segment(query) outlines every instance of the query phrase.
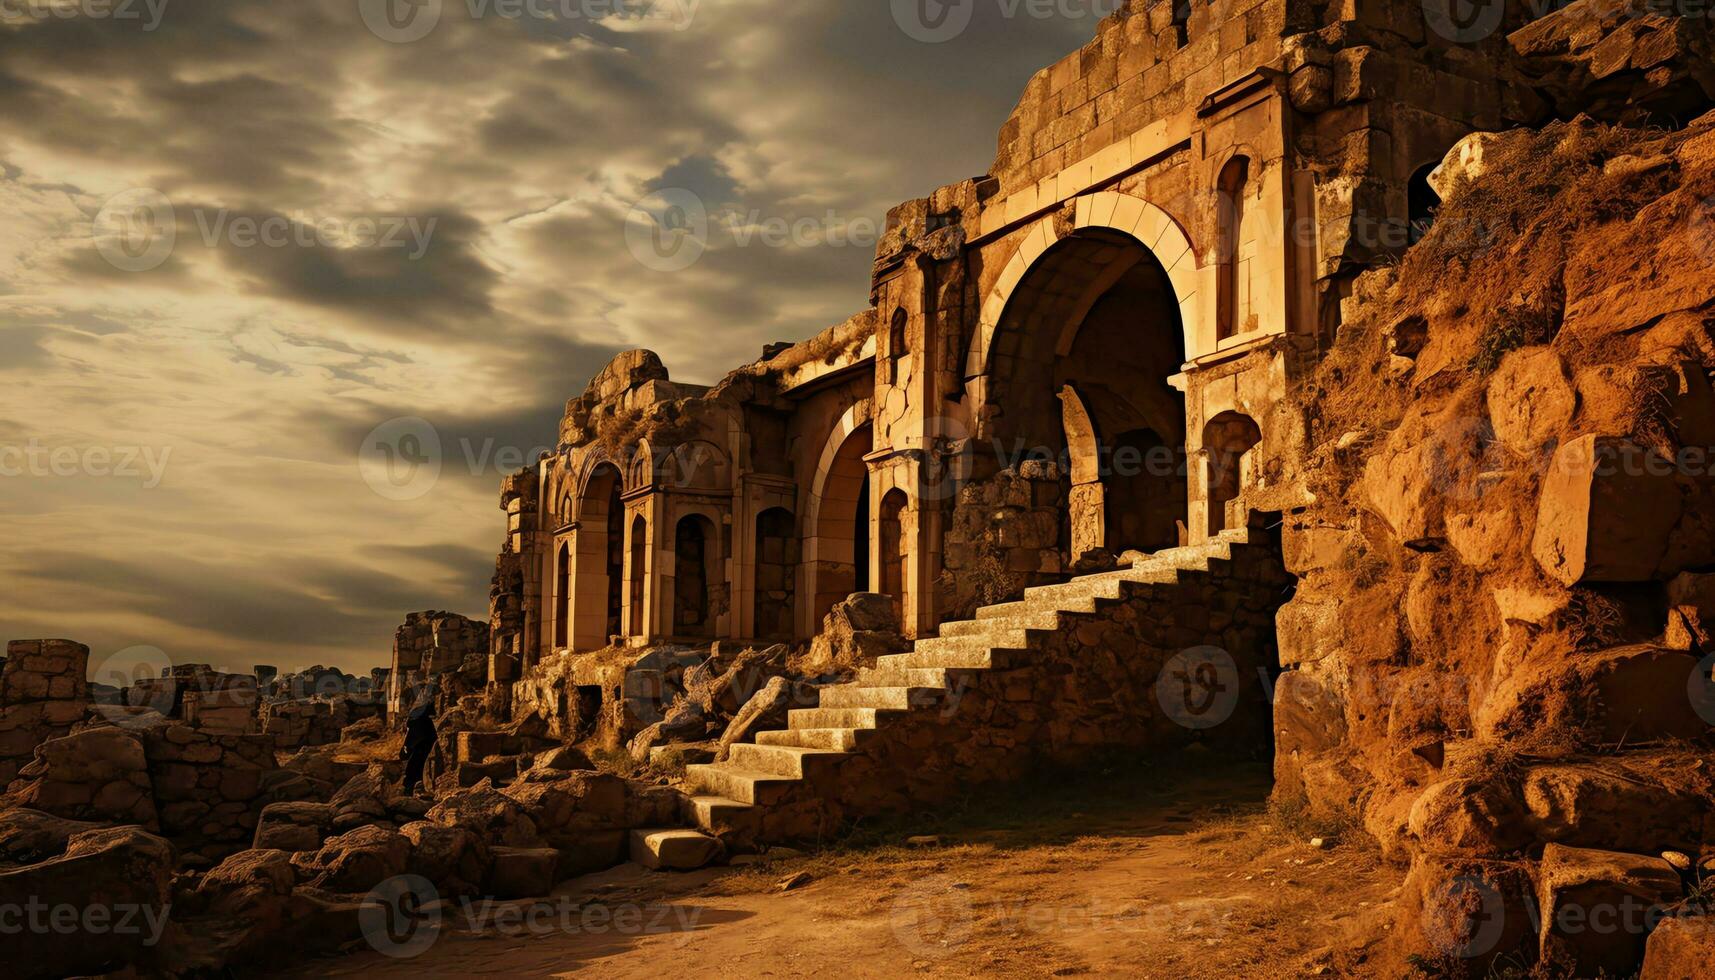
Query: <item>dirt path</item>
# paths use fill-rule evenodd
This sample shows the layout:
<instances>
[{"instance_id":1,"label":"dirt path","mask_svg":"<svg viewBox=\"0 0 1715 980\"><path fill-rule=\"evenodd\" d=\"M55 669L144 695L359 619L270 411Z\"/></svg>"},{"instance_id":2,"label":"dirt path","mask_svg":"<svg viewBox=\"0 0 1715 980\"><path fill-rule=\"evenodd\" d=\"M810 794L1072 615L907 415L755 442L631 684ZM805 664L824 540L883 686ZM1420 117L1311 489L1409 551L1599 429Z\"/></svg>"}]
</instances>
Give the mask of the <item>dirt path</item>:
<instances>
[{"instance_id":1,"label":"dirt path","mask_svg":"<svg viewBox=\"0 0 1715 980\"><path fill-rule=\"evenodd\" d=\"M1099 782L1059 796L1039 792L1013 809L975 807L935 828L941 845L855 847L691 874L650 874L630 865L568 883L544 903L493 907L511 921L450 911L432 947L407 959L369 951L302 965L291 976L435 977L501 973L523 977L801 976L814 974L845 977L1074 975L1193 978L1362 974L1363 948L1383 933L1396 876L1358 846L1310 847L1303 828L1277 826L1261 804L1269 783L1266 769L1247 768L1104 793ZM780 882L801 873L808 881L783 893Z\"/></svg>"}]
</instances>

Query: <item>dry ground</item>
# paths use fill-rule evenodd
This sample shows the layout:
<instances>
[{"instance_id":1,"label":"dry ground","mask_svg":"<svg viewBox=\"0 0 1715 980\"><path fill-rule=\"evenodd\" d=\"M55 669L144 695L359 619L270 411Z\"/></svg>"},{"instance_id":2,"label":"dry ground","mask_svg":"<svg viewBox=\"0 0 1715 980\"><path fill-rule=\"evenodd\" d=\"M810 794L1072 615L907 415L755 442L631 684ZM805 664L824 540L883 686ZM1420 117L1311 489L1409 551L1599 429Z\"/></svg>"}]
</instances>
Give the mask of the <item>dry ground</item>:
<instances>
[{"instance_id":1,"label":"dry ground","mask_svg":"<svg viewBox=\"0 0 1715 980\"><path fill-rule=\"evenodd\" d=\"M1370 975L1368 950L1384 933L1398 873L1379 865L1374 852L1353 841L1318 850L1307 842L1316 829L1267 810L1268 771L1261 765L1202 769L1193 764L1178 771L1091 772L969 804L928 822L863 829L844 842L815 853L687 874L649 873L630 865L566 883L536 912L539 927L471 923L469 913L450 905L435 944L412 958L393 958L370 950L298 965L291 976L431 977L500 974L528 977L795 976L1107 976L1205 978ZM935 834L940 843L909 846L908 836ZM507 903L505 910L521 916L533 903ZM801 874L805 882L782 892L782 881Z\"/></svg>"}]
</instances>

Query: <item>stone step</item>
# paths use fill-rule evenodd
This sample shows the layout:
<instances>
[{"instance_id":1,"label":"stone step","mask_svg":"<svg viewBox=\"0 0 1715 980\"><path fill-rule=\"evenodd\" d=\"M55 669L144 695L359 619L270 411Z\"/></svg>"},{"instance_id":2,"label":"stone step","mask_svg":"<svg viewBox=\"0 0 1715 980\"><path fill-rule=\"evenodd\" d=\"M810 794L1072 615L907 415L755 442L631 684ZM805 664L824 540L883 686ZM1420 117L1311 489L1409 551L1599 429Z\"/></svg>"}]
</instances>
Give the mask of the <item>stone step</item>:
<instances>
[{"instance_id":1,"label":"stone step","mask_svg":"<svg viewBox=\"0 0 1715 980\"><path fill-rule=\"evenodd\" d=\"M978 670L991 669L1002 669L1027 662L1029 658L1028 650L1016 648L973 648L957 651L929 651L915 650L909 653L885 655L877 658L876 670L897 670L931 668Z\"/></svg>"},{"instance_id":2,"label":"stone step","mask_svg":"<svg viewBox=\"0 0 1715 980\"><path fill-rule=\"evenodd\" d=\"M810 728L760 732L756 733L756 744L763 745L794 746L849 752L857 750L864 737L864 733L874 731L870 729L831 728Z\"/></svg>"},{"instance_id":3,"label":"stone step","mask_svg":"<svg viewBox=\"0 0 1715 980\"><path fill-rule=\"evenodd\" d=\"M930 637L916 641L912 651L922 653L962 653L996 648L1027 649L1029 642L1028 634L1022 630L998 630L990 634L978 635Z\"/></svg>"},{"instance_id":4,"label":"stone step","mask_svg":"<svg viewBox=\"0 0 1715 980\"><path fill-rule=\"evenodd\" d=\"M1020 600L979 608L976 613L978 621L1028 617L1052 613L1093 613L1097 610L1095 600L1086 598L1058 602L1046 599Z\"/></svg>"},{"instance_id":5,"label":"stone step","mask_svg":"<svg viewBox=\"0 0 1715 980\"><path fill-rule=\"evenodd\" d=\"M804 778L808 774L807 770L817 767L828 767L849 756L849 753L817 748L746 743L736 743L731 746L728 762L731 766L751 772L768 773L796 779Z\"/></svg>"},{"instance_id":6,"label":"stone step","mask_svg":"<svg viewBox=\"0 0 1715 980\"><path fill-rule=\"evenodd\" d=\"M839 728L868 729L876 728L882 716L896 712L874 707L827 707L827 708L793 709L788 710L788 729Z\"/></svg>"},{"instance_id":7,"label":"stone step","mask_svg":"<svg viewBox=\"0 0 1715 980\"><path fill-rule=\"evenodd\" d=\"M862 668L848 684L855 686L884 688L891 687L910 687L943 690L949 685L949 668L918 668L890 669Z\"/></svg>"},{"instance_id":8,"label":"stone step","mask_svg":"<svg viewBox=\"0 0 1715 980\"><path fill-rule=\"evenodd\" d=\"M824 708L864 707L903 710L915 707L926 707L937 703L944 694L944 687L917 687L901 686L895 687L861 686L852 683L821 689L819 705Z\"/></svg>"},{"instance_id":9,"label":"stone step","mask_svg":"<svg viewBox=\"0 0 1715 980\"><path fill-rule=\"evenodd\" d=\"M987 636L999 631L1036 629L1041 630L1054 630L1060 627L1059 610L1045 609L1021 615L957 621L943 624L940 628L940 636Z\"/></svg>"},{"instance_id":10,"label":"stone step","mask_svg":"<svg viewBox=\"0 0 1715 980\"><path fill-rule=\"evenodd\" d=\"M761 809L746 803L718 796L698 795L689 798L687 818L697 829L718 837L733 833L753 833L760 827Z\"/></svg>"},{"instance_id":11,"label":"stone step","mask_svg":"<svg viewBox=\"0 0 1715 980\"><path fill-rule=\"evenodd\" d=\"M650 870L692 870L706 866L722 856L724 848L718 839L695 830L680 828L634 829L630 835L630 856L633 861Z\"/></svg>"},{"instance_id":12,"label":"stone step","mask_svg":"<svg viewBox=\"0 0 1715 980\"><path fill-rule=\"evenodd\" d=\"M1076 578L1067 582L1027 588L1024 593L1025 601L1046 601L1057 604L1062 601L1073 601L1089 599L1119 599L1124 597L1125 581L1120 577L1122 573L1105 573L1101 575Z\"/></svg>"},{"instance_id":13,"label":"stone step","mask_svg":"<svg viewBox=\"0 0 1715 980\"><path fill-rule=\"evenodd\" d=\"M727 763L695 764L686 767L686 781L695 794L717 796L745 804L767 806L782 803L802 781L773 773L744 770Z\"/></svg>"}]
</instances>

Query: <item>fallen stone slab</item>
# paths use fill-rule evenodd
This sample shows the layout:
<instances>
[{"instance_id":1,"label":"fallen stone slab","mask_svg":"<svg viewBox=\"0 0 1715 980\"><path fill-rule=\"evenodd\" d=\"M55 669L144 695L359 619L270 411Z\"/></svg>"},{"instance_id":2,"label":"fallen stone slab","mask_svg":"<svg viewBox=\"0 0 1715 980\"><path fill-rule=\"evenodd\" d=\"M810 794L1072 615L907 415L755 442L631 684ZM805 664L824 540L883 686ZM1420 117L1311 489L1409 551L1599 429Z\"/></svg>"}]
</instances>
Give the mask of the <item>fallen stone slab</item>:
<instances>
[{"instance_id":1,"label":"fallen stone slab","mask_svg":"<svg viewBox=\"0 0 1715 980\"><path fill-rule=\"evenodd\" d=\"M491 852L492 862L489 878L489 892L494 898L511 899L543 896L550 892L556 882L560 855L554 848L530 848L494 847Z\"/></svg>"},{"instance_id":2,"label":"fallen stone slab","mask_svg":"<svg viewBox=\"0 0 1715 980\"><path fill-rule=\"evenodd\" d=\"M692 870L706 866L718 858L723 850L719 840L694 830L680 828L638 829L631 832L631 859L646 868L654 870Z\"/></svg>"},{"instance_id":3,"label":"fallen stone slab","mask_svg":"<svg viewBox=\"0 0 1715 980\"><path fill-rule=\"evenodd\" d=\"M1715 918L1696 917L1692 918L1670 918L1661 922L1650 935L1647 944L1640 980L1688 980L1708 976L1715 963Z\"/></svg>"}]
</instances>

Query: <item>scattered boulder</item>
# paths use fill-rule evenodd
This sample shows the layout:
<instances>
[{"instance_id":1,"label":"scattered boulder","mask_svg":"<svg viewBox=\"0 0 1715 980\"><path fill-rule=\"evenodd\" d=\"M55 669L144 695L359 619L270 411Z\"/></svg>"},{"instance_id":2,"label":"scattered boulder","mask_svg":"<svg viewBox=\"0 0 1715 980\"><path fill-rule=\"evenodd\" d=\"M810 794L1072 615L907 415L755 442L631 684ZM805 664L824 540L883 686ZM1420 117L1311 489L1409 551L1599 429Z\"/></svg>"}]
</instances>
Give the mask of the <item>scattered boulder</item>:
<instances>
[{"instance_id":1,"label":"scattered boulder","mask_svg":"<svg viewBox=\"0 0 1715 980\"><path fill-rule=\"evenodd\" d=\"M1645 582L1655 577L1667 553L1669 537L1682 515L1682 499L1670 462L1628 440L1587 435L1562 445L1555 453L1540 493L1533 545L1535 560L1549 576L1567 586L1583 582Z\"/></svg>"},{"instance_id":2,"label":"scattered boulder","mask_svg":"<svg viewBox=\"0 0 1715 980\"><path fill-rule=\"evenodd\" d=\"M276 849L288 852L319 850L323 840L332 833L332 823L335 811L331 804L307 802L284 802L271 804L263 808L259 818L252 846L256 849Z\"/></svg>"},{"instance_id":3,"label":"scattered boulder","mask_svg":"<svg viewBox=\"0 0 1715 980\"><path fill-rule=\"evenodd\" d=\"M538 843L537 826L518 801L498 791L489 783L485 781L470 788L451 793L429 810L424 819L447 827L463 827L474 832L485 840L501 846L530 847Z\"/></svg>"},{"instance_id":4,"label":"scattered boulder","mask_svg":"<svg viewBox=\"0 0 1715 980\"><path fill-rule=\"evenodd\" d=\"M1643 964L1639 980L1693 980L1707 975L1715 961L1715 917L1675 917L1663 920L1651 933L1647 941Z\"/></svg>"},{"instance_id":5,"label":"scattered boulder","mask_svg":"<svg viewBox=\"0 0 1715 980\"><path fill-rule=\"evenodd\" d=\"M720 841L694 830L678 828L663 829L640 829L632 831L630 838L632 860L650 870L692 870L703 867L717 859L723 851Z\"/></svg>"},{"instance_id":6,"label":"scattered boulder","mask_svg":"<svg viewBox=\"0 0 1715 980\"><path fill-rule=\"evenodd\" d=\"M71 838L85 832L100 829L101 825L94 822L72 820L43 812L20 807L0 812L0 865L15 865L34 864L63 854Z\"/></svg>"},{"instance_id":7,"label":"scattered boulder","mask_svg":"<svg viewBox=\"0 0 1715 980\"><path fill-rule=\"evenodd\" d=\"M1650 925L1683 894L1680 877L1665 861L1657 857L1548 844L1543 854L1538 889L1541 914L1540 957L1545 966L1575 976L1629 976L1636 972L1643 959Z\"/></svg>"},{"instance_id":8,"label":"scattered boulder","mask_svg":"<svg viewBox=\"0 0 1715 980\"><path fill-rule=\"evenodd\" d=\"M715 756L715 761L725 761L733 744L751 741L757 732L785 727L787 713L793 701L793 685L787 678L778 676L770 679L765 686L748 700L729 724L720 739Z\"/></svg>"},{"instance_id":9,"label":"scattered boulder","mask_svg":"<svg viewBox=\"0 0 1715 980\"><path fill-rule=\"evenodd\" d=\"M498 899L514 899L546 895L558 879L559 852L552 848L528 848L494 847L492 851L492 863L488 883L488 893Z\"/></svg>"},{"instance_id":10,"label":"scattered boulder","mask_svg":"<svg viewBox=\"0 0 1715 980\"><path fill-rule=\"evenodd\" d=\"M486 843L475 833L463 827L440 825L422 820L404 825L399 831L411 845L406 872L418 875L431 882L443 893L470 893L487 880L491 855Z\"/></svg>"},{"instance_id":11,"label":"scattered boulder","mask_svg":"<svg viewBox=\"0 0 1715 980\"><path fill-rule=\"evenodd\" d=\"M797 669L803 674L822 675L874 665L876 658L908 649L910 645L901 632L898 609L892 596L875 593L854 593L833 606L823 620L821 629L813 640L809 652Z\"/></svg>"},{"instance_id":12,"label":"scattered boulder","mask_svg":"<svg viewBox=\"0 0 1715 980\"><path fill-rule=\"evenodd\" d=\"M409 841L397 831L377 826L365 826L326 840L318 852L294 855L292 862L300 877L313 887L341 893L365 893L385 879L404 873L409 855Z\"/></svg>"},{"instance_id":13,"label":"scattered boulder","mask_svg":"<svg viewBox=\"0 0 1715 980\"><path fill-rule=\"evenodd\" d=\"M86 922L99 916L104 925L129 922L128 928L85 929L71 942L59 929L23 928L7 935L4 954L8 975L27 980L103 974L126 966L145 971L155 960L170 929L171 875L176 862L175 848L167 841L133 826L79 832L69 837L64 854L19 868L0 871L0 895L29 898L44 908L80 908Z\"/></svg>"}]
</instances>

